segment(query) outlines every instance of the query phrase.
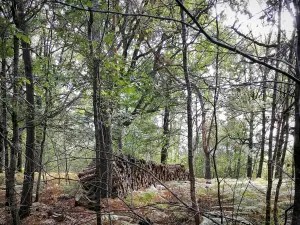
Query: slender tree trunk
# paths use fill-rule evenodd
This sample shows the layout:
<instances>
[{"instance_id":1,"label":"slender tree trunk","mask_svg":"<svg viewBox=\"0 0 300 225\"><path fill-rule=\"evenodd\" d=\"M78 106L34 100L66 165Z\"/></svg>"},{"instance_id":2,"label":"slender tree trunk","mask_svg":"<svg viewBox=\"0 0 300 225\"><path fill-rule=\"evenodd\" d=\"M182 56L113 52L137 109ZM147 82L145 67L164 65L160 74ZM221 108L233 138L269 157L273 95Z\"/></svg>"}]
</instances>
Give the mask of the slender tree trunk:
<instances>
[{"instance_id":1,"label":"slender tree trunk","mask_svg":"<svg viewBox=\"0 0 300 225\"><path fill-rule=\"evenodd\" d=\"M1 114L3 118L0 118L0 133L1 131L0 140L0 173L4 173L3 172L5 168L4 162L5 158L5 146L4 144L6 136L5 136L4 132L6 128L6 118L4 118L4 116L6 117L6 59L4 58L2 58L1 65L1 96L2 100L1 109Z\"/></svg>"},{"instance_id":2,"label":"slender tree trunk","mask_svg":"<svg viewBox=\"0 0 300 225\"><path fill-rule=\"evenodd\" d=\"M19 144L18 145L17 160L17 170L20 172L22 172L22 149L23 141L22 134L22 130L19 129L19 136L18 140Z\"/></svg>"},{"instance_id":3,"label":"slender tree trunk","mask_svg":"<svg viewBox=\"0 0 300 225\"><path fill-rule=\"evenodd\" d=\"M42 171L43 167L43 157L45 145L46 140L47 126L47 118L45 118L45 119L42 125L43 125L42 138L41 142L39 159L38 164L38 177L36 191L36 195L35 202L38 202L39 200L39 192L40 188ZM44 115L47 115L48 111L48 110L50 107L50 100L51 96L49 92L48 88L45 88L45 100L46 98L45 104L45 108Z\"/></svg>"},{"instance_id":4,"label":"slender tree trunk","mask_svg":"<svg viewBox=\"0 0 300 225\"><path fill-rule=\"evenodd\" d=\"M2 113L0 118L1 122L1 135L3 142L1 147L4 155L4 161L5 181L5 187L6 185L5 194L6 205L9 201L9 195L10 197L8 185L9 163L8 141L7 120L7 84L6 79L7 81L7 76L6 72L7 62L5 58L2 58L1 65L1 96L2 100L1 109L1 113ZM1 165L3 161L1 159Z\"/></svg>"},{"instance_id":5,"label":"slender tree trunk","mask_svg":"<svg viewBox=\"0 0 300 225\"><path fill-rule=\"evenodd\" d=\"M38 202L39 200L39 193L41 181L42 170L43 166L43 156L45 144L46 139L47 125L47 121L45 121L43 125L43 130L41 144L40 148L40 152L38 164L38 178L37 182L36 193L35 202Z\"/></svg>"},{"instance_id":6,"label":"slender tree trunk","mask_svg":"<svg viewBox=\"0 0 300 225\"><path fill-rule=\"evenodd\" d=\"M280 130L280 134L278 134L278 139L276 151L274 152L273 161L276 166L275 171L275 178L279 178L279 172L281 169L281 161L282 149L284 142L284 136L285 132L286 120L283 118L282 117L283 121L281 123L281 129L277 129Z\"/></svg>"},{"instance_id":7,"label":"slender tree trunk","mask_svg":"<svg viewBox=\"0 0 300 225\"><path fill-rule=\"evenodd\" d=\"M4 172L3 167L4 169L4 139L1 135L0 137L0 173L3 173ZM0 131L0 132L3 136L3 127L2 129L3 125L1 120Z\"/></svg>"},{"instance_id":8,"label":"slender tree trunk","mask_svg":"<svg viewBox=\"0 0 300 225\"><path fill-rule=\"evenodd\" d=\"M252 177L252 160L253 144L253 140L254 124L254 112L251 112L250 116L249 127L249 146L248 144L249 148L249 151L247 161L247 177L250 178Z\"/></svg>"},{"instance_id":9,"label":"slender tree trunk","mask_svg":"<svg viewBox=\"0 0 300 225\"><path fill-rule=\"evenodd\" d=\"M170 107L168 102L170 97L169 90L169 80L166 85L166 97L165 101L167 102L165 108L164 116L163 131L163 144L161 152L161 162L162 164L166 164L168 155L168 150L170 142Z\"/></svg>"},{"instance_id":10,"label":"slender tree trunk","mask_svg":"<svg viewBox=\"0 0 300 225\"><path fill-rule=\"evenodd\" d=\"M208 143L206 135L207 136L206 118L206 114L204 104L203 98L201 104L202 116L202 122L201 126L202 132L202 143L203 149L205 156L205 175L206 183L211 183L211 169L210 156L210 152L207 145Z\"/></svg>"},{"instance_id":11,"label":"slender tree trunk","mask_svg":"<svg viewBox=\"0 0 300 225\"><path fill-rule=\"evenodd\" d=\"M287 111L283 116L283 124L281 133L280 142L284 145L282 151L282 155L281 155L277 157L281 157L276 164L276 172L275 177L279 178L278 179L278 182L276 188L276 192L275 194L273 216L274 214L274 223L275 225L279 225L280 224L278 216L278 204L280 188L282 184L283 174L283 169L288 142L289 136L289 111ZM287 95L286 99L285 108L288 109L289 105L289 98ZM290 86L288 85L286 94L290 92ZM280 150L282 146L280 146L278 150ZM289 80L288 83L290 82Z\"/></svg>"},{"instance_id":12,"label":"slender tree trunk","mask_svg":"<svg viewBox=\"0 0 300 225\"><path fill-rule=\"evenodd\" d=\"M240 146L239 151L238 158L237 162L238 160L237 165L235 171L235 178L238 179L239 179L240 175L241 163L241 153L242 149Z\"/></svg>"},{"instance_id":13,"label":"slender tree trunk","mask_svg":"<svg viewBox=\"0 0 300 225\"><path fill-rule=\"evenodd\" d=\"M32 71L32 62L30 50L31 49L30 44L22 40L21 44L23 51L23 58L25 70L25 76L28 81L26 84L26 101L27 105L26 114L26 150L25 155L26 157L24 173L24 179L21 197L21 204L19 214L21 218L29 216L30 212L30 208L32 204L32 197L34 178L34 169L35 161L34 157L35 137L35 127L34 123L35 115L34 89L34 83ZM23 1L19 0L18 12L20 16L20 28L24 33L24 35L28 35L28 29L25 23L24 8Z\"/></svg>"},{"instance_id":14,"label":"slender tree trunk","mask_svg":"<svg viewBox=\"0 0 300 225\"><path fill-rule=\"evenodd\" d=\"M264 68L263 73L263 82L262 95L263 101L262 114L262 129L261 134L262 132L261 143L261 147L259 165L257 174L257 178L261 178L262 174L264 159L265 153L266 135L266 100L267 96L266 92L267 88L267 84L266 79L267 81L267 75L269 70L268 68ZM268 43L270 43L271 37L271 35L269 35ZM267 49L266 54L267 56L269 52L269 51Z\"/></svg>"},{"instance_id":15,"label":"slender tree trunk","mask_svg":"<svg viewBox=\"0 0 300 225\"><path fill-rule=\"evenodd\" d=\"M99 92L98 87L100 86L99 63L97 59L95 59L94 55L93 36L93 27L94 19L93 12L91 11L89 12L88 31L88 36L90 52L91 59L90 60L90 71L92 79L93 87L93 106L94 118L95 136L96 168L96 178L95 182L96 188L95 195L96 197L95 208L97 219L97 225L102 224L101 215L101 189L100 191L101 185L101 161L100 157L101 145L101 130L100 125L99 106L100 101L99 96Z\"/></svg>"},{"instance_id":16,"label":"slender tree trunk","mask_svg":"<svg viewBox=\"0 0 300 225\"><path fill-rule=\"evenodd\" d=\"M95 181L96 189L95 193L96 197L95 209L97 216L97 223L98 225L102 223L101 218L101 199L109 197L111 193L111 184L110 167L112 154L111 137L110 118L108 102L101 94L101 89L103 82L99 72L100 66L100 62L95 56L95 52L94 47L92 41L96 38L93 33L94 31L93 25L94 21L93 12L90 10L90 14L88 26L88 36L90 52L91 59L90 62L90 68L93 86L93 109L94 115L95 137L96 165L96 174L97 180Z\"/></svg>"},{"instance_id":17,"label":"slender tree trunk","mask_svg":"<svg viewBox=\"0 0 300 225\"><path fill-rule=\"evenodd\" d=\"M272 181L273 173L272 150L273 150L273 134L275 122L276 107L277 95L277 91L278 83L277 85L278 76L278 72L275 72L272 101L272 109L271 120L269 136L268 157L268 171L267 169L268 177L268 181L266 197L266 219L265 221L266 225L272 224L271 223L271 199L272 185L273 179ZM281 31L281 17L282 1L279 1L278 18L278 27L277 42L278 46L277 49L277 53L278 53L280 49ZM280 67L279 66L279 60L277 60L276 63L276 68Z\"/></svg>"},{"instance_id":18,"label":"slender tree trunk","mask_svg":"<svg viewBox=\"0 0 300 225\"><path fill-rule=\"evenodd\" d=\"M295 187L294 204L292 220L292 225L299 225L300 223L300 84L296 83L295 88L295 124L294 147L294 153L295 175ZM296 65L296 78L300 80L300 64L299 60L300 54L300 1L298 0L294 0L295 7L296 13L297 35L296 48L296 60L297 58Z\"/></svg>"},{"instance_id":19,"label":"slender tree trunk","mask_svg":"<svg viewBox=\"0 0 300 225\"><path fill-rule=\"evenodd\" d=\"M210 155L207 151L207 153L205 153L205 175L206 183L211 183L211 166Z\"/></svg>"},{"instance_id":20,"label":"slender tree trunk","mask_svg":"<svg viewBox=\"0 0 300 225\"><path fill-rule=\"evenodd\" d=\"M20 224L20 221L18 213L16 194L15 185L15 180L16 162L18 150L19 140L18 114L18 92L17 81L18 77L19 57L19 42L18 38L14 35L14 49L13 70L13 74L14 78L13 85L13 95L12 104L13 108L12 113L12 119L13 133L11 150L10 155L10 166L8 172L8 188L10 193L9 194L9 203L12 220L14 225Z\"/></svg>"},{"instance_id":21,"label":"slender tree trunk","mask_svg":"<svg viewBox=\"0 0 300 225\"><path fill-rule=\"evenodd\" d=\"M208 149L208 144L210 136L210 131L209 132L208 139L207 137L207 133L206 114L205 104L204 101L203 96L199 88L195 85L193 85L196 91L200 102L201 110L201 128L202 144L203 150L205 157L205 178L207 183L211 183L211 165L210 156L211 152ZM211 129L213 123L213 119L212 118L210 130Z\"/></svg>"},{"instance_id":22,"label":"slender tree trunk","mask_svg":"<svg viewBox=\"0 0 300 225\"><path fill-rule=\"evenodd\" d=\"M188 58L187 53L187 41L186 43L187 35L187 31L185 23L184 25L185 20L185 16L182 8L180 12L181 13L182 29L182 43L183 47L182 52L182 57L184 74L187 90L187 114L188 136L188 161L190 180L190 190L192 205L192 207L195 211L194 217L196 225L200 225L200 220L199 209L197 203L196 195L195 190L195 180L194 163L193 142L193 129L192 108L192 91L191 84L189 78L188 68L187 63ZM183 2L185 1L181 0L183 4Z\"/></svg>"},{"instance_id":23,"label":"slender tree trunk","mask_svg":"<svg viewBox=\"0 0 300 225\"><path fill-rule=\"evenodd\" d=\"M272 161L273 164L272 169L273 169L272 171L272 175L273 177L275 166L276 166L275 164L276 160L276 156L281 149L280 148L280 137L282 133L282 129L284 125L283 123L283 119L282 116L278 119L277 126L275 140L275 144L274 149Z\"/></svg>"}]
</instances>

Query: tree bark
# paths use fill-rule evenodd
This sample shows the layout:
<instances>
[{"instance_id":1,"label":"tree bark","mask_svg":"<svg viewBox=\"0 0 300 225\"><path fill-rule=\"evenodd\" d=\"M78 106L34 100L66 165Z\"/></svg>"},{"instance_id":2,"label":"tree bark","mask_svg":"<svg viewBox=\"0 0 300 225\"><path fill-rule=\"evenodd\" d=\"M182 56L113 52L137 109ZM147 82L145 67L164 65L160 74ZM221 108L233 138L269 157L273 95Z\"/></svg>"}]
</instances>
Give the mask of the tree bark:
<instances>
[{"instance_id":1,"label":"tree bark","mask_svg":"<svg viewBox=\"0 0 300 225\"><path fill-rule=\"evenodd\" d=\"M168 150L170 143L170 113L169 98L170 98L169 87L170 80L168 80L166 86L166 98L165 100L166 104L164 114L163 133L163 144L161 152L161 162L162 164L166 164L168 155Z\"/></svg>"},{"instance_id":2,"label":"tree bark","mask_svg":"<svg viewBox=\"0 0 300 225\"><path fill-rule=\"evenodd\" d=\"M4 132L6 128L6 119L5 120L4 116L6 117L6 59L4 58L2 58L1 65L1 96L2 100L1 109L1 114L3 118L0 119L0 134L1 132L0 139L0 173L4 173L3 172L5 168L4 162L5 158L5 147L4 143L6 138L7 138L4 134Z\"/></svg>"},{"instance_id":3,"label":"tree bark","mask_svg":"<svg viewBox=\"0 0 300 225\"><path fill-rule=\"evenodd\" d=\"M266 198L266 219L265 221L266 225L272 224L271 223L271 197L272 185L273 179L272 181L273 173L272 150L273 150L273 133L274 129L275 121L277 95L277 91L278 83L277 85L278 76L278 72L275 72L272 101L272 109L271 120L269 137L268 156L268 168L267 172L268 176L268 180ZM278 53L280 49L281 33L281 17L282 5L282 1L279 1L278 18L278 27L277 42L278 46L276 52ZM280 67L279 66L279 60L277 60L276 63L276 68Z\"/></svg>"},{"instance_id":4,"label":"tree bark","mask_svg":"<svg viewBox=\"0 0 300 225\"><path fill-rule=\"evenodd\" d=\"M278 216L278 204L280 188L282 184L283 174L283 169L288 142L289 136L289 110L283 114L283 124L281 132L280 143L282 142L283 147L282 152L282 155L276 157L280 157L280 159L276 160L276 170L275 177L278 178L278 182L276 188L274 203L274 211L273 209L274 223L275 225L279 225L280 224ZM289 96L286 96L285 109L288 109L289 105ZM286 93L290 93L290 86L288 85ZM278 151L280 151L281 153L281 146L280 145ZM292 53L289 54L292 55Z\"/></svg>"},{"instance_id":5,"label":"tree bark","mask_svg":"<svg viewBox=\"0 0 300 225\"><path fill-rule=\"evenodd\" d=\"M98 49L94 49L93 42L96 38L95 34L94 17L92 10L90 12L88 24L88 35L90 54L90 70L93 86L93 102L94 122L95 132L96 172L96 178L95 182L96 186L95 195L96 196L95 209L97 216L97 224L101 224L101 199L110 197L111 191L111 168L112 146L111 136L110 117L108 101L105 97L101 95L101 91L104 83L104 81L101 77L99 72L100 68L100 63L99 59L95 55L95 51Z\"/></svg>"},{"instance_id":6,"label":"tree bark","mask_svg":"<svg viewBox=\"0 0 300 225\"><path fill-rule=\"evenodd\" d=\"M13 69L13 79L14 77L13 83L12 114L12 125L13 129L12 140L12 145L10 149L10 165L8 171L8 183L7 181L9 192L9 202L10 210L12 218L12 223L15 225L21 224L20 223L18 212L16 195L15 184L15 180L16 162L18 150L19 140L18 114L18 87L17 87L19 72L18 70L19 66L19 40L15 35L13 39L14 44L14 48Z\"/></svg>"},{"instance_id":7,"label":"tree bark","mask_svg":"<svg viewBox=\"0 0 300 225\"><path fill-rule=\"evenodd\" d=\"M34 83L32 71L32 60L30 50L31 49L30 44L26 42L22 39L21 44L23 51L22 57L23 57L25 72L25 76L28 81L26 84L26 101L27 105L26 112L26 146L25 155L26 157L24 173L24 179L21 197L21 204L19 214L21 218L23 218L30 215L30 208L32 204L32 197L34 178L34 167L35 163L34 159L35 137L35 127L34 123L35 115L34 89ZM28 29L25 21L24 8L24 2L21 0L19 0L17 9L20 17L20 23L18 27L24 34L24 35L28 35Z\"/></svg>"},{"instance_id":8,"label":"tree bark","mask_svg":"<svg viewBox=\"0 0 300 225\"><path fill-rule=\"evenodd\" d=\"M266 102L266 88L267 90L266 82L263 82L263 100L262 117L262 129L261 134L262 132L261 141L261 147L260 154L259 165L257 175L256 177L259 178L263 177L262 176L262 172L264 160L265 151L266 135L266 110L265 106ZM266 79L266 70L263 74L263 81L267 80Z\"/></svg>"},{"instance_id":9,"label":"tree bark","mask_svg":"<svg viewBox=\"0 0 300 225\"><path fill-rule=\"evenodd\" d=\"M22 148L23 140L22 135L22 131L23 130L19 129L19 136L18 140L19 144L18 145L17 160L17 170L20 172L22 172L22 160L23 162L22 157L23 159L22 154L23 153Z\"/></svg>"},{"instance_id":10,"label":"tree bark","mask_svg":"<svg viewBox=\"0 0 300 225\"><path fill-rule=\"evenodd\" d=\"M295 181L295 187L294 204L292 220L292 225L299 225L300 223L300 84L296 82L295 87L295 128L294 143L294 147ZM300 79L300 64L299 60L300 54L300 1L298 0L294 0L294 5L296 12L296 26L297 30L296 53L296 60L297 58L296 65L296 78Z\"/></svg>"},{"instance_id":11,"label":"tree bark","mask_svg":"<svg viewBox=\"0 0 300 225\"><path fill-rule=\"evenodd\" d=\"M196 195L195 190L195 179L194 164L193 141L193 130L192 107L192 91L191 84L189 79L189 75L187 63L188 58L187 53L187 31L185 23L185 17L183 9L181 8L180 12L181 16L182 26L182 30L181 34L182 40L182 58L184 74L186 84L187 92L187 114L188 136L188 162L190 178L190 192L192 204L192 207L195 212L194 216L195 222L196 225L200 225L200 218L199 209L197 203ZM184 0L181 0L182 4L184 4Z\"/></svg>"},{"instance_id":12,"label":"tree bark","mask_svg":"<svg viewBox=\"0 0 300 225\"><path fill-rule=\"evenodd\" d=\"M247 161L247 177L250 178L252 177L252 160L253 144L253 140L254 124L254 112L252 112L250 113L249 130L249 142L248 147L249 145L249 151Z\"/></svg>"}]
</instances>

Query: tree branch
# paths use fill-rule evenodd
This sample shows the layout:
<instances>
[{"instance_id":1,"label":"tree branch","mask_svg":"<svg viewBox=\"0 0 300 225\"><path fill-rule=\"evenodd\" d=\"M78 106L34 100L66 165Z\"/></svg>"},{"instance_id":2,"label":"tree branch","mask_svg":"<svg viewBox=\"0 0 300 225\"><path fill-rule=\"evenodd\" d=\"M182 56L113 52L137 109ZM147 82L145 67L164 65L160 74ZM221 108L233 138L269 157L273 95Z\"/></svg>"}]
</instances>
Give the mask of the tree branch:
<instances>
[{"instance_id":1,"label":"tree branch","mask_svg":"<svg viewBox=\"0 0 300 225\"><path fill-rule=\"evenodd\" d=\"M240 50L235 47L231 46L227 44L223 43L209 35L202 27L196 19L189 11L180 1L181 0L176 0L176 1L180 8L182 8L185 12L192 20L197 26L201 32L211 43L216 44L216 45L226 49L234 52L254 62L255 63L262 65L272 70L280 73L286 76L297 83L298 84L300 84L300 80L292 75L267 63L259 60L255 58L247 53Z\"/></svg>"}]
</instances>

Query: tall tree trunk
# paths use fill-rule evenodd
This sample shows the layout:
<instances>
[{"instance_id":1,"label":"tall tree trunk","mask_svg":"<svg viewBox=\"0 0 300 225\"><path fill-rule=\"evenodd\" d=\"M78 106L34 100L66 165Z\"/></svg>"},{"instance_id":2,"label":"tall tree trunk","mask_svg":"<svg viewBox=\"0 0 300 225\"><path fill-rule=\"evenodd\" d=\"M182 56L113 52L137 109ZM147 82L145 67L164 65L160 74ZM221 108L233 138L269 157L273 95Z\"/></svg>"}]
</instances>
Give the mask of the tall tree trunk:
<instances>
[{"instance_id":1,"label":"tall tree trunk","mask_svg":"<svg viewBox=\"0 0 300 225\"><path fill-rule=\"evenodd\" d=\"M192 84L197 93L199 100L201 108L201 128L202 144L203 150L205 157L205 178L207 183L211 183L211 165L210 156L211 152L208 150L208 146L210 135L210 130L209 132L208 139L207 137L207 133L206 114L205 104L204 102L203 95L200 90L196 85ZM212 118L210 129L211 129L213 123L213 119Z\"/></svg>"},{"instance_id":2,"label":"tall tree trunk","mask_svg":"<svg viewBox=\"0 0 300 225\"><path fill-rule=\"evenodd\" d=\"M211 181L211 167L210 154L207 152L205 152L205 175L206 183L210 184L211 183L210 179Z\"/></svg>"},{"instance_id":3,"label":"tall tree trunk","mask_svg":"<svg viewBox=\"0 0 300 225\"><path fill-rule=\"evenodd\" d=\"M21 218L29 216L30 212L30 208L32 204L32 196L34 180L34 167L35 163L34 159L35 137L35 127L34 123L35 115L34 89L34 83L32 71L32 62L30 50L31 48L29 43L26 43L22 38L21 44L23 51L23 57L25 72L25 76L28 81L26 84L26 101L27 105L26 112L26 146L25 155L26 157L24 173L24 179L21 197L21 204L19 214ZM28 30L27 26L25 22L24 8L24 4L22 0L19 0L17 9L20 17L20 23L18 28L25 34L23 35L28 35Z\"/></svg>"},{"instance_id":4,"label":"tall tree trunk","mask_svg":"<svg viewBox=\"0 0 300 225\"><path fill-rule=\"evenodd\" d=\"M300 84L296 82L295 89L295 124L294 147L294 153L295 175L295 187L294 204L292 220L292 225L299 225L300 223ZM300 64L299 60L300 54L300 1L298 0L294 0L294 5L296 12L296 22L297 30L296 53L296 57L297 61L296 62L296 78L300 80Z\"/></svg>"},{"instance_id":5,"label":"tall tree trunk","mask_svg":"<svg viewBox=\"0 0 300 225\"><path fill-rule=\"evenodd\" d=\"M163 144L161 152L161 162L162 164L166 164L168 155L168 150L170 142L170 111L169 100L170 96L169 89L170 78L168 82L167 80L166 89L166 97L165 101L166 103L164 114L163 133Z\"/></svg>"},{"instance_id":6,"label":"tall tree trunk","mask_svg":"<svg viewBox=\"0 0 300 225\"><path fill-rule=\"evenodd\" d=\"M42 136L40 150L39 158L38 163L38 178L37 182L36 193L35 202L38 202L39 200L39 194L41 179L42 172L43 166L43 159L45 144L46 140L47 126L47 117L46 117L43 122L42 126L43 126ZM44 115L47 115L50 107L51 97L51 96L50 92L48 88L45 88L45 108Z\"/></svg>"},{"instance_id":7,"label":"tall tree trunk","mask_svg":"<svg viewBox=\"0 0 300 225\"><path fill-rule=\"evenodd\" d=\"M207 133L206 118L206 113L203 99L202 97L201 105L201 109L202 113L201 114L202 120L201 124L202 136L202 143L203 149L205 156L205 175L206 183L211 183L211 171L210 156L210 152L208 149Z\"/></svg>"},{"instance_id":8,"label":"tall tree trunk","mask_svg":"<svg viewBox=\"0 0 300 225\"><path fill-rule=\"evenodd\" d=\"M6 205L9 201L9 197L10 195L9 193L8 182L8 178L9 170L8 172L9 166L9 157L8 144L7 117L7 73L6 75L7 63L6 58L2 58L1 65L1 97L2 101L1 108L1 119L0 117L1 123L1 131L2 145L1 147L3 152L0 154L4 156L4 162L5 180L5 184L6 188L5 191L5 195ZM2 164L3 163L2 159L0 163Z\"/></svg>"},{"instance_id":9,"label":"tall tree trunk","mask_svg":"<svg viewBox=\"0 0 300 225\"><path fill-rule=\"evenodd\" d=\"M267 92L266 94L267 88L267 82L266 82L269 69L268 68L264 68L262 71L263 75L263 79L262 98L263 102L262 113L262 119L261 144L260 154L259 165L256 178L261 178L262 174L264 159L265 153L266 135L266 106ZM272 34L269 34L268 40L268 44L270 44ZM269 53L269 49L266 50L266 55L270 54ZM268 60L266 59L265 61L267 62Z\"/></svg>"},{"instance_id":10,"label":"tall tree trunk","mask_svg":"<svg viewBox=\"0 0 300 225\"><path fill-rule=\"evenodd\" d=\"M93 34L93 25L94 21L93 12L91 11L89 12L88 31L88 36L90 52L91 59L90 60L90 71L92 79L93 87L93 109L94 117L95 137L95 141L96 163L96 178L95 182L96 188L95 192L96 200L94 210L95 208L97 219L97 225L99 225L102 223L101 216L101 190L100 192L101 180L100 176L101 174L101 161L100 157L101 145L100 137L101 139L101 132L100 123L99 108L98 108L100 101L99 96L99 92L98 87L100 86L99 65L99 61L95 58L94 53L94 47L92 43L94 39Z\"/></svg>"},{"instance_id":11,"label":"tall tree trunk","mask_svg":"<svg viewBox=\"0 0 300 225\"><path fill-rule=\"evenodd\" d=\"M39 200L39 194L41 179L43 164L43 158L45 143L46 139L47 125L47 121L44 121L43 126L42 138L41 142L39 158L38 165L38 178L37 182L36 193L35 202L38 202Z\"/></svg>"},{"instance_id":12,"label":"tall tree trunk","mask_svg":"<svg viewBox=\"0 0 300 225\"><path fill-rule=\"evenodd\" d=\"M267 83L265 82L267 78L267 69L265 68L263 72L263 88L262 92L263 98L262 119L262 129L261 134L262 132L261 141L261 147L260 154L259 165L257 174L256 178L261 178L262 174L263 165L264 161L266 137L266 106L265 108L266 102L266 95Z\"/></svg>"},{"instance_id":13,"label":"tall tree trunk","mask_svg":"<svg viewBox=\"0 0 300 225\"><path fill-rule=\"evenodd\" d=\"M279 146L278 152L279 151L283 153L282 154L276 156L278 157L282 157L276 162L276 170L275 177L279 178L278 179L278 182L276 188L276 192L275 194L273 216L274 214L274 223L275 225L279 225L280 224L278 216L278 204L280 188L282 184L283 174L283 169L288 142L289 136L289 111L288 109L289 105L289 97L287 96L285 101L285 109L288 110L287 112L286 112L282 115L283 117L283 124L280 137L280 145L284 145L283 146L282 152L281 149L282 146ZM290 93L290 86L288 85L286 93ZM289 80L288 83L290 82Z\"/></svg>"},{"instance_id":14,"label":"tall tree trunk","mask_svg":"<svg viewBox=\"0 0 300 225\"><path fill-rule=\"evenodd\" d=\"M13 85L13 93L12 104L13 108L12 113L12 123L13 131L12 144L10 154L10 166L8 170L8 188L10 193L9 194L9 203L13 224L20 224L20 221L18 213L16 194L15 185L15 179L16 163L18 150L19 140L18 114L18 86L17 88L18 79L19 73L18 75L19 61L19 40L15 35L13 39L14 41L14 48L13 71L13 78L14 76Z\"/></svg>"},{"instance_id":15,"label":"tall tree trunk","mask_svg":"<svg viewBox=\"0 0 300 225\"><path fill-rule=\"evenodd\" d=\"M280 124L280 128L277 129L277 132L280 132L277 134L276 141L276 146L273 157L273 162L276 167L272 169L275 169L275 178L279 178L279 172L281 168L280 161L281 159L282 149L284 142L284 132L286 124L286 122L284 118L283 117L285 115L282 115L282 118L279 120L278 127ZM274 171L273 172L274 174Z\"/></svg>"},{"instance_id":16,"label":"tall tree trunk","mask_svg":"<svg viewBox=\"0 0 300 225\"><path fill-rule=\"evenodd\" d=\"M1 112L2 118L0 118L0 173L4 173L3 172L5 168L4 162L5 158L5 147L4 143L6 138L7 138L4 133L4 132L6 129L6 118L4 118L4 116L6 117L6 59L4 58L2 58L1 65L1 97L2 101L1 108Z\"/></svg>"},{"instance_id":17,"label":"tall tree trunk","mask_svg":"<svg viewBox=\"0 0 300 225\"><path fill-rule=\"evenodd\" d=\"M19 136L18 140L19 144L18 145L17 160L17 170L20 172L22 172L22 151L23 153L22 148L23 143L22 132L23 132L20 128L19 130Z\"/></svg>"},{"instance_id":18,"label":"tall tree trunk","mask_svg":"<svg viewBox=\"0 0 300 225\"><path fill-rule=\"evenodd\" d=\"M101 77L99 72L100 66L100 61L96 58L93 43L92 43L96 36L94 36L94 25L93 27L94 20L93 13L94 12L90 11L88 26L88 36L90 52L91 59L90 60L90 70L92 79L93 87L93 109L94 115L95 137L96 165L96 174L97 180L95 181L96 187L95 194L96 196L95 209L97 216L97 224L101 224L101 199L109 197L111 193L111 175L110 169L111 159L112 155L110 119L110 115L108 111L109 107L107 99L103 96L101 96L101 89L103 85L103 81Z\"/></svg>"},{"instance_id":19,"label":"tall tree trunk","mask_svg":"<svg viewBox=\"0 0 300 225\"><path fill-rule=\"evenodd\" d=\"M185 23L185 17L183 9L180 10L182 25L182 34L181 32L182 40L182 58L184 74L187 90L187 114L188 136L188 161L190 180L190 192L192 204L192 207L195 211L194 215L195 223L197 225L201 224L200 223L200 219L199 210L197 203L196 195L195 190L195 179L194 164L193 141L193 130L192 107L192 92L191 83L190 83L187 62L188 58L187 53L187 31ZM184 0L180 0L183 2L184 4Z\"/></svg>"},{"instance_id":20,"label":"tall tree trunk","mask_svg":"<svg viewBox=\"0 0 300 225\"><path fill-rule=\"evenodd\" d=\"M268 157L268 171L267 169L268 176L268 180L266 198L266 219L265 221L266 225L272 224L271 223L271 194L272 190L273 164L272 160L273 140L273 133L274 129L275 121L277 95L277 91L278 83L277 85L278 76L278 72L275 72L272 101L272 109L271 120L269 136ZM281 17L282 5L282 1L279 1L278 18L277 44L278 44L276 52L279 53L280 48L281 34ZM276 68L280 67L279 66L279 60L277 60L276 63Z\"/></svg>"},{"instance_id":21,"label":"tall tree trunk","mask_svg":"<svg viewBox=\"0 0 300 225\"><path fill-rule=\"evenodd\" d=\"M273 168L272 172L272 176L273 176L275 167L276 166L275 161L276 163L276 157L279 151L280 153L281 149L279 149L283 146L281 145L280 147L280 139L282 135L282 131L284 124L283 118L282 116L284 115L280 115L280 118L278 119L276 133L275 139L275 143L273 155L272 162L273 163L272 170Z\"/></svg>"},{"instance_id":22,"label":"tall tree trunk","mask_svg":"<svg viewBox=\"0 0 300 225\"><path fill-rule=\"evenodd\" d=\"M252 112L250 113L249 130L249 142L248 147L249 145L249 151L247 161L247 177L250 178L252 177L252 161L253 145L253 140L254 124L254 112Z\"/></svg>"}]
</instances>

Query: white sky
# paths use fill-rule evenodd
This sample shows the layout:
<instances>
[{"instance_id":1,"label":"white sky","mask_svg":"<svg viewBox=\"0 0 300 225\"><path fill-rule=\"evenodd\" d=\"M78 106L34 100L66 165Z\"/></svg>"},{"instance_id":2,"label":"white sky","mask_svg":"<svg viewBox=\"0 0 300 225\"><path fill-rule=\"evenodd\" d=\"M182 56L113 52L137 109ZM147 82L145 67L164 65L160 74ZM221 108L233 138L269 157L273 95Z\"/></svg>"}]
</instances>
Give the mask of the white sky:
<instances>
[{"instance_id":1,"label":"white sky","mask_svg":"<svg viewBox=\"0 0 300 225\"><path fill-rule=\"evenodd\" d=\"M265 1L253 0L249 0L248 11L254 16L250 19L248 15L238 13L238 21L235 25L235 27L245 34L248 34L251 29L255 36L264 36L269 33L271 27L262 24L262 20L259 18L263 15L265 15L264 11L267 7ZM293 19L288 10L284 9L282 12L282 27L287 33L288 38L293 30ZM236 18L236 13L232 11L228 5L221 4L217 6L220 13L223 9L227 19L224 24L230 27L234 24ZM275 13L276 18L277 20L277 13ZM293 7L291 4L291 8Z\"/></svg>"}]
</instances>

